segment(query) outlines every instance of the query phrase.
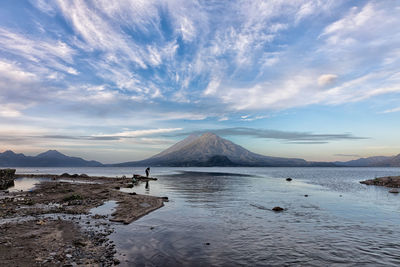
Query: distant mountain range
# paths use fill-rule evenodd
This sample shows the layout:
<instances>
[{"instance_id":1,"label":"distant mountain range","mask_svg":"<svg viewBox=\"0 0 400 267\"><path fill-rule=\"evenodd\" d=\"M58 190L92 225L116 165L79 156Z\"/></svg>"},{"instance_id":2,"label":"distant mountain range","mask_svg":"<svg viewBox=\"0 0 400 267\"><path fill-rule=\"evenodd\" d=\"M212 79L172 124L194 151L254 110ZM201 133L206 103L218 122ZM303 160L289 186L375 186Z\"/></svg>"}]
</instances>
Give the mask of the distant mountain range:
<instances>
[{"instance_id":1,"label":"distant mountain range","mask_svg":"<svg viewBox=\"0 0 400 267\"><path fill-rule=\"evenodd\" d=\"M335 165L339 166L348 167L400 167L400 153L399 155L387 157L388 156L377 156L365 158L362 158L345 162L335 162Z\"/></svg>"},{"instance_id":2,"label":"distant mountain range","mask_svg":"<svg viewBox=\"0 0 400 267\"><path fill-rule=\"evenodd\" d=\"M23 154L17 154L12 151L8 150L3 153L0 153L0 166L5 167L96 167L103 166L103 164L99 162L95 161L88 161L81 158L75 157L70 157L63 154L55 150L50 150L46 152L40 154L36 156L26 156Z\"/></svg>"},{"instance_id":3,"label":"distant mountain range","mask_svg":"<svg viewBox=\"0 0 400 267\"><path fill-rule=\"evenodd\" d=\"M206 133L200 136L192 135L179 142L158 154L144 160L127 162L114 164L103 164L97 161L88 161L81 158L67 156L55 150L50 150L35 156L27 156L9 151L0 154L0 167L98 167L102 166L113 167L161 166L178 167L197 166L201 167L222 166L271 167L400 167L400 155L389 157L374 157L364 158L343 162L312 162L296 158L283 158L266 156L254 153L230 141L220 137L212 133Z\"/></svg>"}]
</instances>

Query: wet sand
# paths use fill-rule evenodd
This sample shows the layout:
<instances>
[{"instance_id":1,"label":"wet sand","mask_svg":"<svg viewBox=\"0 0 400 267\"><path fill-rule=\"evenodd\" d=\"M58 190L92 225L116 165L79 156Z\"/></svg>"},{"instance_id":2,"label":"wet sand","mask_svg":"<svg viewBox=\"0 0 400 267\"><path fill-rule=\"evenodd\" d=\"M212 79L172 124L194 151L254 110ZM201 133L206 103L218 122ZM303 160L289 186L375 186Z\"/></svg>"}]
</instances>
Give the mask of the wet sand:
<instances>
[{"instance_id":1,"label":"wet sand","mask_svg":"<svg viewBox=\"0 0 400 267\"><path fill-rule=\"evenodd\" d=\"M77 264L87 264L91 266L111 266L119 263L114 256L116 252L108 242L107 235L111 233L110 226L110 221L128 224L156 209L162 207L166 198L124 193L118 189L133 186L131 178L93 177L84 176L74 178L55 175L17 175L17 177L48 178L52 180L42 182L31 192L14 192L0 191L0 248L0 266L23 266ZM116 201L117 205L114 212L109 216L90 216L89 211L93 208L97 207L110 200ZM96 230L85 229L81 220L82 215L89 219L84 225L98 225ZM139 176L136 180L136 184L150 180Z\"/></svg>"}]
</instances>

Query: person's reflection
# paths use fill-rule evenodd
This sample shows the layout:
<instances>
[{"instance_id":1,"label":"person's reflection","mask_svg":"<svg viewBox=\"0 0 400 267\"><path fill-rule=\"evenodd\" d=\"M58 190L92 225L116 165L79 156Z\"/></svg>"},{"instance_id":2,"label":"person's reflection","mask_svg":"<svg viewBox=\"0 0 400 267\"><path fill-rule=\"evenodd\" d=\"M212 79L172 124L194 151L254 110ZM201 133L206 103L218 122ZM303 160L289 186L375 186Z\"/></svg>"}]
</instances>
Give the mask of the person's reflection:
<instances>
[{"instance_id":1,"label":"person's reflection","mask_svg":"<svg viewBox=\"0 0 400 267\"><path fill-rule=\"evenodd\" d=\"M146 192L149 192L150 190L149 185L149 181L146 181L146 185L145 186Z\"/></svg>"}]
</instances>

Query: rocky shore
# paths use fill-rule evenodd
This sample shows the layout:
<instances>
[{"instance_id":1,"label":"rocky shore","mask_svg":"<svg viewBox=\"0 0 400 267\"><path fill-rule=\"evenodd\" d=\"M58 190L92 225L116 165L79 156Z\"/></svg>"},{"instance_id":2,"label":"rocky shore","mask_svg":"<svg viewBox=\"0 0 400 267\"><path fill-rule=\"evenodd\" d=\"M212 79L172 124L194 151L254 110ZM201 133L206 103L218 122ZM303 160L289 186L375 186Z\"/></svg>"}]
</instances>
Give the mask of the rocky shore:
<instances>
[{"instance_id":1,"label":"rocky shore","mask_svg":"<svg viewBox=\"0 0 400 267\"><path fill-rule=\"evenodd\" d=\"M0 190L3 190L8 188L9 187L14 185L15 171L15 169L0 169Z\"/></svg>"},{"instance_id":2,"label":"rocky shore","mask_svg":"<svg viewBox=\"0 0 400 267\"><path fill-rule=\"evenodd\" d=\"M393 188L400 188L400 176L389 176L387 177L381 177L373 179L362 181L360 182L361 184L372 185L388 187Z\"/></svg>"},{"instance_id":3,"label":"rocky shore","mask_svg":"<svg viewBox=\"0 0 400 267\"><path fill-rule=\"evenodd\" d=\"M56 265L65 266L81 265L96 266L110 266L119 264L114 247L109 241L107 237L112 231L112 225L117 222L127 224L162 206L166 198L124 193L118 189L125 187L133 187L144 181L153 180L138 175L132 183L132 178L92 177L85 175L60 175L18 174L14 177L35 178L48 178L40 183L33 191L14 192L0 191L0 266L52 266ZM112 200L118 204L109 216L92 215L88 211Z\"/></svg>"}]
</instances>

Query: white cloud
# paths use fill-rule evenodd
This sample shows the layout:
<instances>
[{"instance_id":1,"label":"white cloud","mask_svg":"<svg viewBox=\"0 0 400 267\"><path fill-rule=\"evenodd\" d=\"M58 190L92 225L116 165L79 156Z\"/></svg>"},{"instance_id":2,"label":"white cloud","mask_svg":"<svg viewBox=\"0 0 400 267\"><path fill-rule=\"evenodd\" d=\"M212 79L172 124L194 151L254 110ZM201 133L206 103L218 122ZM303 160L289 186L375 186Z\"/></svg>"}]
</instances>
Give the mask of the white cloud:
<instances>
[{"instance_id":1,"label":"white cloud","mask_svg":"<svg viewBox=\"0 0 400 267\"><path fill-rule=\"evenodd\" d=\"M209 83L205 91L204 92L205 95L212 95L216 93L221 81L216 79L212 79Z\"/></svg>"},{"instance_id":2,"label":"white cloud","mask_svg":"<svg viewBox=\"0 0 400 267\"><path fill-rule=\"evenodd\" d=\"M400 107L396 107L398 108L389 109L382 112L383 113L387 113L400 112Z\"/></svg>"},{"instance_id":3,"label":"white cloud","mask_svg":"<svg viewBox=\"0 0 400 267\"><path fill-rule=\"evenodd\" d=\"M0 117L7 117L11 118L20 117L22 115L20 111L16 109L6 105L1 105L0 108Z\"/></svg>"},{"instance_id":4,"label":"white cloud","mask_svg":"<svg viewBox=\"0 0 400 267\"><path fill-rule=\"evenodd\" d=\"M125 131L117 133L111 134L102 134L92 135L95 137L139 137L157 134L169 133L171 132L180 131L184 129L182 128L162 128L158 129L139 130L129 131Z\"/></svg>"},{"instance_id":5,"label":"white cloud","mask_svg":"<svg viewBox=\"0 0 400 267\"><path fill-rule=\"evenodd\" d=\"M352 32L361 28L370 24L366 23L378 15L373 4L368 2L360 11L357 7L352 8L350 14L326 27L322 35L333 35L333 38L331 40L339 41L350 32Z\"/></svg>"},{"instance_id":6,"label":"white cloud","mask_svg":"<svg viewBox=\"0 0 400 267\"><path fill-rule=\"evenodd\" d=\"M338 76L334 74L324 74L318 77L318 85L320 86L324 86L332 84L336 80Z\"/></svg>"},{"instance_id":7,"label":"white cloud","mask_svg":"<svg viewBox=\"0 0 400 267\"><path fill-rule=\"evenodd\" d=\"M3 83L5 78L8 82L28 83L36 80L37 76L34 74L23 70L18 66L14 63L4 61L0 60L0 77L4 80L2 81Z\"/></svg>"},{"instance_id":8,"label":"white cloud","mask_svg":"<svg viewBox=\"0 0 400 267\"><path fill-rule=\"evenodd\" d=\"M180 19L180 25L179 29L182 35L183 40L187 41L188 42L193 40L196 34L196 31L192 21L187 17L186 16Z\"/></svg>"}]
</instances>

